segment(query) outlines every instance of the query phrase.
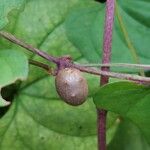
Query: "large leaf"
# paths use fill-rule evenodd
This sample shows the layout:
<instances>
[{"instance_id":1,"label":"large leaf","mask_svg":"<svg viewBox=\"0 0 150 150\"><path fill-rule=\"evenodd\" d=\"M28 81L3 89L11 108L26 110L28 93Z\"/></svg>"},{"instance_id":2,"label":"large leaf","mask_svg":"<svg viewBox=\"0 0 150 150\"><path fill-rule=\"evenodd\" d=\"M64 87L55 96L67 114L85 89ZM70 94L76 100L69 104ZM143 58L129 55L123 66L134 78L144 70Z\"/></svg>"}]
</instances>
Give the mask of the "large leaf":
<instances>
[{"instance_id":1,"label":"large leaf","mask_svg":"<svg viewBox=\"0 0 150 150\"><path fill-rule=\"evenodd\" d=\"M124 117L130 119L141 131L142 132L149 143L150 145L150 121L149 117L150 113L149 106L150 108L150 88L148 87L143 86L135 84L136 83L122 82L119 82L115 83L109 84L99 89L94 97L94 101L95 103L98 108L102 108L119 114Z\"/></svg>"},{"instance_id":2,"label":"large leaf","mask_svg":"<svg viewBox=\"0 0 150 150\"><path fill-rule=\"evenodd\" d=\"M108 150L149 150L150 148L150 147L146 141L144 137L141 133L139 129L131 122L128 120L120 118L117 122L118 122L118 125L119 123L118 129L113 139L109 145L108 146Z\"/></svg>"},{"instance_id":3,"label":"large leaf","mask_svg":"<svg viewBox=\"0 0 150 150\"><path fill-rule=\"evenodd\" d=\"M43 150L57 150L61 149L68 150L72 149L77 150L81 150L88 149L97 150L96 127L96 110L91 97L99 85L99 77L86 75L89 85L90 93L87 102L81 106L77 107L73 107L66 104L61 101L56 92L54 82L54 77L49 76L42 70L31 65L28 81L22 83L15 96L12 104L8 111L0 120L0 150L18 150L22 149L25 150L30 149ZM23 11L19 11L9 14L9 20L11 21L4 29L14 34L28 43L56 56L60 56L70 54L76 62L87 62L87 59L82 54L68 39L66 34L64 22L66 17L71 12L74 7L82 7L91 5L90 0L81 1L81 0L33 0L28 0ZM108 116L107 126L108 144L112 141L115 131L116 133L117 125L113 123L116 119L116 115L110 113ZM0 47L4 49L9 48L24 50L5 41L0 41ZM32 54L27 57L45 62L44 60Z\"/></svg>"},{"instance_id":4,"label":"large leaf","mask_svg":"<svg viewBox=\"0 0 150 150\"><path fill-rule=\"evenodd\" d=\"M88 101L83 105L79 107L73 107L66 104L61 100L56 92L54 78L50 76L42 70L31 65L28 81L23 83L17 93L9 110L0 120L0 149L2 150L39 149L51 150L66 149L64 150L76 149L80 150L85 149L97 149L96 130L96 110L91 98L89 95ZM38 0L34 1L30 0L26 4L23 12L18 13L16 18L16 14L8 17L14 22L14 24L11 23L4 29L15 34L29 43L56 56L62 56L60 55L71 54L74 60L87 61L82 56L80 52L77 52L75 48L67 39L63 23L70 10L76 5L80 4L80 0L42 0L44 1ZM4 48L8 47L23 50L16 46L7 44L4 40L1 46ZM97 78L94 86L90 86L91 91L90 96L95 91L94 87L97 87L99 78ZM28 57L41 61L42 60L34 55ZM94 78L88 76L90 84Z\"/></svg>"},{"instance_id":5,"label":"large leaf","mask_svg":"<svg viewBox=\"0 0 150 150\"><path fill-rule=\"evenodd\" d=\"M150 41L149 43L150 32L149 28L150 28L149 22L150 14L149 16L150 2L147 0L140 0L136 1L126 0L127 1L121 0L117 0L117 7L118 12L115 17L115 22L113 34L112 55L112 62L129 62L133 63L141 61L141 63L149 63L150 53L149 54ZM94 62L99 63L102 56L103 35L105 10L104 4L90 2L88 6L78 7L71 12L66 21L66 29L69 39L78 49L90 62ZM121 24L120 22L121 19Z\"/></svg>"},{"instance_id":6,"label":"large leaf","mask_svg":"<svg viewBox=\"0 0 150 150\"><path fill-rule=\"evenodd\" d=\"M25 54L12 50L0 50L0 92L3 87L15 82L17 80L25 80L27 78L28 72L28 63L27 58L23 55ZM5 106L9 104L11 104L10 103L4 100L0 94L0 108L1 106Z\"/></svg>"}]
</instances>

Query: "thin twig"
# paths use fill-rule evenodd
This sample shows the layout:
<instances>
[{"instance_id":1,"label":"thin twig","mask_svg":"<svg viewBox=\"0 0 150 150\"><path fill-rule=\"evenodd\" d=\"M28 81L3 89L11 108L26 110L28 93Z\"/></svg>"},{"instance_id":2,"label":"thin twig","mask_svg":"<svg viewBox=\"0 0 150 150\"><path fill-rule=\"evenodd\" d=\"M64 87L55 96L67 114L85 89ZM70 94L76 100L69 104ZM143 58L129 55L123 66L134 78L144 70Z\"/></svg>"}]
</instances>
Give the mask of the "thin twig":
<instances>
[{"instance_id":1,"label":"thin twig","mask_svg":"<svg viewBox=\"0 0 150 150\"><path fill-rule=\"evenodd\" d=\"M31 64L41 68L47 71L50 71L51 70L49 66L46 64L33 60L29 59L29 64Z\"/></svg>"},{"instance_id":2,"label":"thin twig","mask_svg":"<svg viewBox=\"0 0 150 150\"><path fill-rule=\"evenodd\" d=\"M150 84L150 79L149 77L145 77L137 75L128 74L124 73L117 73L119 72L115 73L117 72L104 71L96 69L85 67L79 66L81 65L74 64L71 66L80 70L80 71L96 75L101 75L109 77L121 79L125 80L134 81L138 83L138 82L142 82L144 84Z\"/></svg>"},{"instance_id":3,"label":"thin twig","mask_svg":"<svg viewBox=\"0 0 150 150\"><path fill-rule=\"evenodd\" d=\"M62 63L66 66L70 67L74 67L78 69L83 72L85 72L96 75L101 75L110 77L115 78L129 80L134 81L138 81L143 83L144 84L150 84L150 78L146 77L142 77L137 75L133 75L120 73L111 72L99 70L93 69L94 68L85 67L80 64L81 65L77 64L74 64L69 62L56 57L50 56L49 54L38 49L33 47L32 46L25 43L9 33L1 31L0 32L0 36L20 46L40 56L44 58L50 62L52 62L58 65L58 64Z\"/></svg>"},{"instance_id":4,"label":"thin twig","mask_svg":"<svg viewBox=\"0 0 150 150\"><path fill-rule=\"evenodd\" d=\"M0 35L4 38L22 47L40 56L51 62L56 63L58 62L57 58L49 55L46 53L36 48L35 48L28 44L15 37L15 36L9 33L2 31L0 31Z\"/></svg>"},{"instance_id":5,"label":"thin twig","mask_svg":"<svg viewBox=\"0 0 150 150\"><path fill-rule=\"evenodd\" d=\"M144 64L136 64L122 63L108 63L104 64L80 64L81 66L86 67L121 67L128 68L139 69L150 70L150 65ZM75 63L78 64L80 63Z\"/></svg>"}]
</instances>

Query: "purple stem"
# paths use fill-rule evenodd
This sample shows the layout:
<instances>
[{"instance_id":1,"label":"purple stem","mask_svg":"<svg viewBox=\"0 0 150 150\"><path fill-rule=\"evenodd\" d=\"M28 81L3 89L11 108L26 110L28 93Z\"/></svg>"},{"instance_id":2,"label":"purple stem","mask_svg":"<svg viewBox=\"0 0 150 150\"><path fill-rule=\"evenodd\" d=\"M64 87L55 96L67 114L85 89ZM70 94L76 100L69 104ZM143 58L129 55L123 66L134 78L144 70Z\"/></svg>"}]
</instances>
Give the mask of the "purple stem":
<instances>
[{"instance_id":1,"label":"purple stem","mask_svg":"<svg viewBox=\"0 0 150 150\"><path fill-rule=\"evenodd\" d=\"M111 59L111 52L112 38L112 34L114 18L114 0L107 0L106 3L106 9L105 24L104 35L103 50L103 54L102 63L110 63ZM98 130L98 149L101 150L106 150L106 123L107 111L105 110L101 110L97 109L97 113L98 117L97 116ZM107 76L103 76L103 75L101 76L100 85L102 86L108 83L109 81L109 77ZM101 67L101 70L104 71L108 71L111 69L108 67Z\"/></svg>"},{"instance_id":2,"label":"purple stem","mask_svg":"<svg viewBox=\"0 0 150 150\"><path fill-rule=\"evenodd\" d=\"M17 38L13 35L3 31L0 31L0 35L6 39L16 44L21 46L21 47L25 48L34 53L37 54L42 57L45 58L45 59L50 61L54 63L58 63L58 59L55 57L49 55L43 51L38 50L40 49L35 48L28 44L24 42Z\"/></svg>"}]
</instances>

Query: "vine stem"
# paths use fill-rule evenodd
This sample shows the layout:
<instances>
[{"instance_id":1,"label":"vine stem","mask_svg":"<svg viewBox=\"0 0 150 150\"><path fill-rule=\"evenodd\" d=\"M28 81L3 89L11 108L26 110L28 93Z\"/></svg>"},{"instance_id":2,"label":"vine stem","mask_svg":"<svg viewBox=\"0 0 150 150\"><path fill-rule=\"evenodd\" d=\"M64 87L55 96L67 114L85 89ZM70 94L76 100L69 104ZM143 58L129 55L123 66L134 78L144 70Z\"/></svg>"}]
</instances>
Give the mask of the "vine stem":
<instances>
[{"instance_id":1,"label":"vine stem","mask_svg":"<svg viewBox=\"0 0 150 150\"><path fill-rule=\"evenodd\" d=\"M103 64L112 62L111 61L111 51L112 39L112 35L114 19L114 8L115 4L114 0L107 0L106 3L106 9L105 24L104 33L103 50L103 55L102 62ZM106 147L106 125L107 111L102 109L97 109L97 121L98 141L98 149L100 150L104 150L108 149ZM100 84L101 87L109 82L109 77L107 76L101 75ZM101 67L101 70L109 72L110 71L110 67Z\"/></svg>"},{"instance_id":2,"label":"vine stem","mask_svg":"<svg viewBox=\"0 0 150 150\"><path fill-rule=\"evenodd\" d=\"M42 57L50 62L52 62L58 65L62 64L63 65L67 67L73 67L80 70L80 71L96 75L101 75L110 77L115 78L128 80L133 81L138 83L147 84L149 85L150 83L150 78L146 77L141 77L143 76L129 74L121 73L112 72L102 69L104 70L99 70L91 68L84 66L81 65L83 64L75 64L71 62L70 63L69 57L63 56L65 57L59 58L55 57L50 55L43 51L33 47L30 45L24 42L17 38L13 35L9 33L2 31L0 31L0 36L22 47ZM36 62L36 65L34 62L34 65L41 67L41 65L39 66ZM44 67L43 68L44 70Z\"/></svg>"},{"instance_id":3,"label":"vine stem","mask_svg":"<svg viewBox=\"0 0 150 150\"><path fill-rule=\"evenodd\" d=\"M82 66L87 67L121 67L130 68L137 69L150 70L150 65L146 64L136 64L122 63L107 63L103 64L81 64ZM77 62L76 64L78 64Z\"/></svg>"}]
</instances>

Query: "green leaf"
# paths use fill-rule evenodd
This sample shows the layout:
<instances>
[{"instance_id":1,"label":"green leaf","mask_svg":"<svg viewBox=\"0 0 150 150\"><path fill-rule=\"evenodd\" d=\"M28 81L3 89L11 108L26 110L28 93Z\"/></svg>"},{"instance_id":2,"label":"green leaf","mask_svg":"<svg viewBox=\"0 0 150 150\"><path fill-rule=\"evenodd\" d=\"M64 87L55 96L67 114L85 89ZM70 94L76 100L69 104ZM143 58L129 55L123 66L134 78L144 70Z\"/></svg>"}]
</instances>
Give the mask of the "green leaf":
<instances>
[{"instance_id":1,"label":"green leaf","mask_svg":"<svg viewBox=\"0 0 150 150\"><path fill-rule=\"evenodd\" d=\"M148 12L150 8L150 2L147 0L132 1L128 0L124 1L123 0L119 0L118 2L119 6L119 12L122 17L124 24L124 28L126 28L129 37L131 41L131 42L135 48L137 53L139 57L143 58L143 60L145 60L145 62L149 63L150 54L148 53L150 45L149 40L150 32L149 27L150 29L150 22L147 20L150 18L150 14L146 12ZM142 41L142 45L141 43ZM140 60L142 61L142 59ZM144 63L144 61L142 62ZM145 38L142 38L143 37Z\"/></svg>"},{"instance_id":2,"label":"green leaf","mask_svg":"<svg viewBox=\"0 0 150 150\"><path fill-rule=\"evenodd\" d=\"M100 40L102 40L103 28L103 22L104 17L101 13L104 8L103 5L98 4L94 3L90 3L90 6L84 6L74 9L68 17L66 21L66 29L69 39L79 50L83 55L88 60L91 62L99 62L101 57L99 52L100 46Z\"/></svg>"},{"instance_id":3,"label":"green leaf","mask_svg":"<svg viewBox=\"0 0 150 150\"><path fill-rule=\"evenodd\" d=\"M110 150L149 150L150 148L150 147L146 141L144 137L141 133L139 129L130 121L125 119L120 118L118 121L118 129L113 139L109 144L107 149Z\"/></svg>"},{"instance_id":4,"label":"green leaf","mask_svg":"<svg viewBox=\"0 0 150 150\"><path fill-rule=\"evenodd\" d=\"M123 26L120 25L119 21L117 16L115 16L115 21L113 33L112 54L112 62L116 62L137 63L139 58L140 63L149 63L150 53L148 53L150 45L149 39L150 33L149 26L149 20L150 16L148 12L150 8L149 1L145 0L133 1L129 0L123 1L125 0L117 0L119 16L121 16L123 22ZM90 62L99 63L102 55L104 24L105 8L103 4L98 3L94 2L90 2L88 5L80 7L76 7L70 14L66 20L66 29L69 40L75 45L82 54ZM128 36L124 35L122 28L124 28ZM129 43L127 45L127 39Z\"/></svg>"},{"instance_id":5,"label":"green leaf","mask_svg":"<svg viewBox=\"0 0 150 150\"><path fill-rule=\"evenodd\" d=\"M0 72L0 92L3 87L15 82L17 80L25 80L27 78L28 72L28 62L26 57L22 53L12 50L0 50L0 67L1 65ZM9 105L11 103L6 101L0 96L0 107L3 106Z\"/></svg>"},{"instance_id":6,"label":"green leaf","mask_svg":"<svg viewBox=\"0 0 150 150\"><path fill-rule=\"evenodd\" d=\"M0 0L0 29L2 29L8 22L8 18L7 17L9 12L14 9L18 8L23 4L24 0L9 0L11 1Z\"/></svg>"},{"instance_id":7,"label":"green leaf","mask_svg":"<svg viewBox=\"0 0 150 150\"><path fill-rule=\"evenodd\" d=\"M150 113L149 109L150 105L150 88L140 85L134 84L136 83L124 82L117 82L119 83L115 83L109 84L99 89L94 97L94 101L97 107L100 108L106 109L106 110L114 112L121 115L122 116L131 120L141 131L144 135L148 142L149 144L150 142L150 131L149 129L150 125L150 121L149 117Z\"/></svg>"}]
</instances>

